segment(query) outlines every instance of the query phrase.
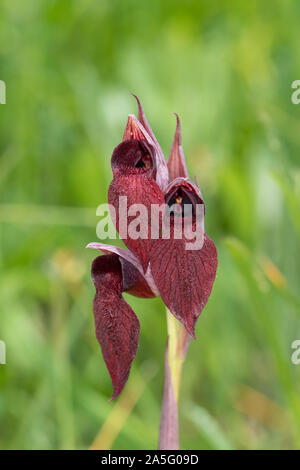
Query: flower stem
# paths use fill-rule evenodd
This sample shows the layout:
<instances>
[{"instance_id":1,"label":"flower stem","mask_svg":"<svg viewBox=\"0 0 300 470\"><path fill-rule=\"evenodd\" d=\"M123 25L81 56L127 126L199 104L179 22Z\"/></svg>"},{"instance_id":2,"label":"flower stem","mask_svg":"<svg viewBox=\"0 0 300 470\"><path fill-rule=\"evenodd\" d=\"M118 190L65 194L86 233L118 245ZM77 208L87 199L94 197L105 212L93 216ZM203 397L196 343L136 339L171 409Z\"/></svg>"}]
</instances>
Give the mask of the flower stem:
<instances>
[{"instance_id":1,"label":"flower stem","mask_svg":"<svg viewBox=\"0 0 300 470\"><path fill-rule=\"evenodd\" d=\"M167 318L168 338L165 355L165 372L161 419L160 427L159 450L174 450L179 449L178 405L179 393L182 367L186 354L189 343L190 337L184 326L166 309Z\"/></svg>"}]
</instances>

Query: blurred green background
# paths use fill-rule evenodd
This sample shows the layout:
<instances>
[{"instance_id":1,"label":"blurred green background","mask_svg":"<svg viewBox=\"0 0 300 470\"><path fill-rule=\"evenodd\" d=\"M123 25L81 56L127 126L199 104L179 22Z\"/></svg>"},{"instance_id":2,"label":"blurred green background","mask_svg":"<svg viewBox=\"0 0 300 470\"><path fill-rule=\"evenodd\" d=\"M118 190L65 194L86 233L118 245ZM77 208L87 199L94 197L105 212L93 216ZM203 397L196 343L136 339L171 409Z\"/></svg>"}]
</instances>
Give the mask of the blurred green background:
<instances>
[{"instance_id":1,"label":"blurred green background","mask_svg":"<svg viewBox=\"0 0 300 470\"><path fill-rule=\"evenodd\" d=\"M182 119L183 144L191 177L197 174L207 207L205 228L218 247L219 267L213 293L197 325L198 340L191 345L184 368L180 404L181 446L185 449L207 449L234 448L251 449L300 448L300 366L291 364L292 341L300 338L299 248L300 228L300 173L299 169L300 107L291 103L291 83L300 77L299 30L300 3L294 0L212 2L172 0L141 2L137 0L2 1L0 8L0 79L7 83L7 104L0 107L0 339L7 343L7 365L0 365L0 448L5 449L63 449L96 447L119 449L157 448L163 377L163 354L166 338L165 309L160 299L142 300L125 295L141 321L140 344L129 382L119 400L110 404L111 384L95 337L92 310L94 290L90 277L90 264L97 253L83 247L96 239L96 207L107 200L107 190L111 179L110 154L120 141L128 113L136 113L136 104L129 92L135 92L141 99L148 118L167 157L175 128L174 110Z\"/></svg>"}]
</instances>

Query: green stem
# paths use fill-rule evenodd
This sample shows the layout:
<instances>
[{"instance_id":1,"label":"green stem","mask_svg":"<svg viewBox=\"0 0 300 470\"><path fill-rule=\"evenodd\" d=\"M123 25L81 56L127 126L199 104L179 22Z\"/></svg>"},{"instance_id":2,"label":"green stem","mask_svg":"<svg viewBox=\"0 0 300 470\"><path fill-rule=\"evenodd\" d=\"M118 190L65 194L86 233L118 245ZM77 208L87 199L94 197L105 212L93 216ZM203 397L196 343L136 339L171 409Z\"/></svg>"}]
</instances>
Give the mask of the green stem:
<instances>
[{"instance_id":1,"label":"green stem","mask_svg":"<svg viewBox=\"0 0 300 470\"><path fill-rule=\"evenodd\" d=\"M173 383L175 397L177 402L178 402L180 386L182 366L185 358L190 337L186 331L185 327L173 316L167 308L166 311L167 320L168 338L168 359L172 381Z\"/></svg>"},{"instance_id":2,"label":"green stem","mask_svg":"<svg viewBox=\"0 0 300 470\"><path fill-rule=\"evenodd\" d=\"M159 447L160 450L174 450L179 449L178 405L182 366L186 355L190 337L183 325L167 310L166 312L167 316L168 340L166 348L165 359L165 369L164 388L160 428Z\"/></svg>"}]
</instances>

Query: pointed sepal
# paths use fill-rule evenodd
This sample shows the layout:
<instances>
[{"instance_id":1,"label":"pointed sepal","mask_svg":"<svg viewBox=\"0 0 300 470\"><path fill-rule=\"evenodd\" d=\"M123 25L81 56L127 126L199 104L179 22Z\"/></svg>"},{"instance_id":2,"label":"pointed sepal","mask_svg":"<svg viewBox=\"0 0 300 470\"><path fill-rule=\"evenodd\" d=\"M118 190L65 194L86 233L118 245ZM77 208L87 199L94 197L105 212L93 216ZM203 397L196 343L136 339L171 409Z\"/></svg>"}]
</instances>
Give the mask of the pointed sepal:
<instances>
[{"instance_id":1,"label":"pointed sepal","mask_svg":"<svg viewBox=\"0 0 300 470\"><path fill-rule=\"evenodd\" d=\"M148 135L148 142L153 144L156 152L157 160L157 164L158 172L157 170L156 180L159 186L163 189L167 186L169 180L168 169L165 159L164 155L158 141L155 136L155 135L150 126L143 109L140 101L138 97L134 94L131 95L136 99L138 107L138 121L140 124L140 129L144 129L144 138ZM131 121L130 125L133 126L134 122L131 114ZM137 125L137 123L134 124Z\"/></svg>"},{"instance_id":2,"label":"pointed sepal","mask_svg":"<svg viewBox=\"0 0 300 470\"><path fill-rule=\"evenodd\" d=\"M172 182L175 178L180 177L188 177L188 173L187 171L183 149L182 144L181 129L179 116L175 113L176 118L177 122L176 127L174 138L169 157L167 164L169 173L169 181Z\"/></svg>"}]
</instances>

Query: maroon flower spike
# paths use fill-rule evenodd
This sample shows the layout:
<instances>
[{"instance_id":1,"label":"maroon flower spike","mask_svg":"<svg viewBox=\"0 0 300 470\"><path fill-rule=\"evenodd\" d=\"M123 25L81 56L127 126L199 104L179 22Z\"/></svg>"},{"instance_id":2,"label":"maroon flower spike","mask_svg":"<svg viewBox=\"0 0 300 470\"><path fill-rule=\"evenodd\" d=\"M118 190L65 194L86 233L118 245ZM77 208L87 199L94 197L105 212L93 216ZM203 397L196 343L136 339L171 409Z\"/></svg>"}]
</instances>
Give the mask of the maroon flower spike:
<instances>
[{"instance_id":1,"label":"maroon flower spike","mask_svg":"<svg viewBox=\"0 0 300 470\"><path fill-rule=\"evenodd\" d=\"M133 115L129 115L122 142L114 149L111 160L113 179L109 188L108 199L116 212L116 227L128 250L99 243L92 243L87 246L99 250L104 254L93 261L92 274L96 290L94 306L96 333L114 388L113 399L121 392L128 377L129 371L137 348L139 332L139 323L135 314L122 297L123 292L146 298L159 295L173 315L184 325L188 333L195 338L195 324L210 295L217 269L217 254L214 242L205 234L204 221L205 206L200 190L188 177L181 141L180 121L176 114L177 122L175 135L167 165L162 151L146 118L138 98L134 95L137 101L139 110L138 119ZM152 205L163 205L165 210L155 226L151 210ZM143 225L138 237L130 235L130 224ZM135 204L143 204L147 215L131 212ZM158 237L151 239L153 225L157 230ZM142 217L147 218L146 223L142 224ZM124 222L127 229L123 234Z\"/></svg>"},{"instance_id":2,"label":"maroon flower spike","mask_svg":"<svg viewBox=\"0 0 300 470\"><path fill-rule=\"evenodd\" d=\"M151 204L164 204L164 195L156 181L161 175L157 150L152 142L135 118L129 116L127 125L124 133L124 137L133 137L125 140L114 149L111 160L111 164L114 177L108 191L108 202L113 205L116 210L116 227L127 247L134 252L138 256L145 272L148 265L152 243L150 230L151 224ZM130 232L127 228L130 228L130 224L134 223L137 213L127 216L128 210L135 204L141 204L146 208L148 221L146 227L146 231L141 230L139 239L130 238ZM121 221L118 214L122 213L122 204L124 200L120 200L120 196L126 197L125 203L126 214ZM121 222L126 229L126 233L122 234L120 230L120 222Z\"/></svg>"}]
</instances>

